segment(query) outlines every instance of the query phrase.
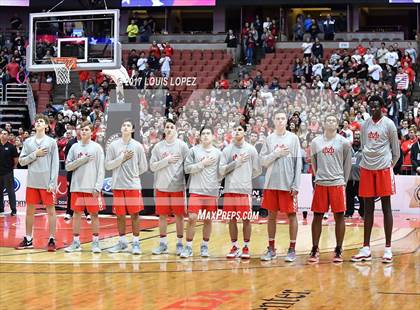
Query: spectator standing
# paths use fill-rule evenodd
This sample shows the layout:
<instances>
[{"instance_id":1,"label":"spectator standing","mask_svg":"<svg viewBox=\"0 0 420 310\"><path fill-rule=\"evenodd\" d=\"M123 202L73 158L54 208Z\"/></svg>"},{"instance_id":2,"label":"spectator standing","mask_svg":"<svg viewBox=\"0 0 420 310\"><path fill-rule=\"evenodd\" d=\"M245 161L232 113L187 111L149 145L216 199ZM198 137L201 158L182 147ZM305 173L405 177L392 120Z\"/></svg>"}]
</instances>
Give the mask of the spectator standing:
<instances>
[{"instance_id":1,"label":"spectator standing","mask_svg":"<svg viewBox=\"0 0 420 310\"><path fill-rule=\"evenodd\" d=\"M316 40L314 39L318 37L317 36L320 31L317 23L315 19L312 19L312 22L310 30L311 40Z\"/></svg>"},{"instance_id":2,"label":"spectator standing","mask_svg":"<svg viewBox=\"0 0 420 310\"><path fill-rule=\"evenodd\" d=\"M143 76L143 73L146 68L146 65L148 60L146 56L144 51L143 50L140 54L140 56L137 62L137 67L139 71L139 75L142 76Z\"/></svg>"},{"instance_id":3,"label":"spectator standing","mask_svg":"<svg viewBox=\"0 0 420 310\"><path fill-rule=\"evenodd\" d=\"M134 64L135 65L137 66L138 59L139 57L135 49L132 49L128 58L127 64L127 68L132 68Z\"/></svg>"},{"instance_id":4,"label":"spectator standing","mask_svg":"<svg viewBox=\"0 0 420 310\"><path fill-rule=\"evenodd\" d=\"M163 45L163 54L167 56L172 58L174 51L172 47L168 41Z\"/></svg>"},{"instance_id":5,"label":"spectator standing","mask_svg":"<svg viewBox=\"0 0 420 310\"><path fill-rule=\"evenodd\" d=\"M385 46L385 44L383 41L381 44L381 48L377 50L376 54L376 58L378 63L382 68L384 70L385 70L387 62L386 57L386 53L387 55L388 51Z\"/></svg>"},{"instance_id":6,"label":"spectator standing","mask_svg":"<svg viewBox=\"0 0 420 310\"><path fill-rule=\"evenodd\" d=\"M311 29L312 25L312 21L313 21L310 14L309 13L304 21L304 26L305 32L309 33Z\"/></svg>"},{"instance_id":7,"label":"spectator standing","mask_svg":"<svg viewBox=\"0 0 420 310\"><path fill-rule=\"evenodd\" d=\"M16 62L15 57L12 57L11 62L5 66L9 76L9 83L15 83L17 82L16 78L19 71L19 64Z\"/></svg>"},{"instance_id":8,"label":"spectator standing","mask_svg":"<svg viewBox=\"0 0 420 310\"><path fill-rule=\"evenodd\" d=\"M352 166L349 179L346 186L346 204L347 208L345 214L345 218L350 218L353 216L354 212L355 198L357 197L359 202L359 206L358 213L362 219L364 215L364 200L359 197L360 165L361 158L362 154L360 150L360 132L356 131L354 134L354 138L352 146Z\"/></svg>"},{"instance_id":9,"label":"spectator standing","mask_svg":"<svg viewBox=\"0 0 420 310\"><path fill-rule=\"evenodd\" d=\"M313 44L311 49L312 53L315 57L316 58L320 60L323 59L323 46L320 42L319 38L317 36L315 39L315 43Z\"/></svg>"},{"instance_id":10,"label":"spectator standing","mask_svg":"<svg viewBox=\"0 0 420 310\"><path fill-rule=\"evenodd\" d=\"M413 168L412 170L411 161L411 150L414 144L418 143L418 142L415 129L409 129L409 131L408 136L404 137L405 140L401 143L401 149L403 157L403 165L401 168L401 174L406 175L412 175L415 170Z\"/></svg>"},{"instance_id":11,"label":"spectator standing","mask_svg":"<svg viewBox=\"0 0 420 310\"><path fill-rule=\"evenodd\" d=\"M135 20L133 19L132 19L130 24L127 26L127 30L128 38L129 43L134 43L136 42L136 38L139 33L139 29L137 25Z\"/></svg>"},{"instance_id":12,"label":"spectator standing","mask_svg":"<svg viewBox=\"0 0 420 310\"><path fill-rule=\"evenodd\" d=\"M396 89L398 90L402 90L403 92L407 91L409 84L409 78L407 73L403 72L403 69L400 67L398 67L398 72L395 77L395 81Z\"/></svg>"},{"instance_id":13,"label":"spectator standing","mask_svg":"<svg viewBox=\"0 0 420 310\"><path fill-rule=\"evenodd\" d=\"M327 13L327 17L323 24L324 28L324 39L327 40L334 40L335 30L335 20L331 18L331 15Z\"/></svg>"},{"instance_id":14,"label":"spectator standing","mask_svg":"<svg viewBox=\"0 0 420 310\"><path fill-rule=\"evenodd\" d=\"M420 129L418 129L417 134L417 142L411 146L411 157L412 171L414 172L418 175L420 175Z\"/></svg>"},{"instance_id":15,"label":"spectator standing","mask_svg":"<svg viewBox=\"0 0 420 310\"><path fill-rule=\"evenodd\" d=\"M311 42L309 36L306 41L307 42L302 43L302 48L304 57L306 58L310 58L312 54L312 49L313 43Z\"/></svg>"},{"instance_id":16,"label":"spectator standing","mask_svg":"<svg viewBox=\"0 0 420 310\"><path fill-rule=\"evenodd\" d=\"M16 197L14 187L14 176L13 169L17 167L18 161L18 154L17 150L15 146L9 142L9 132L5 129L1 129L0 134L0 159L1 157L0 166L0 193L2 197L0 201L0 213L4 213L4 189L8 195L11 212L11 216L16 215Z\"/></svg>"},{"instance_id":17,"label":"spectator standing","mask_svg":"<svg viewBox=\"0 0 420 310\"><path fill-rule=\"evenodd\" d=\"M167 77L167 79L170 75L170 70L171 58L168 56L162 56L159 61L159 62L161 66L161 73L163 77Z\"/></svg>"},{"instance_id":18,"label":"spectator standing","mask_svg":"<svg viewBox=\"0 0 420 310\"><path fill-rule=\"evenodd\" d=\"M78 73L80 84L80 90L82 93L84 89L85 90L87 85L87 81L89 78L89 71L83 70L81 71L78 72Z\"/></svg>"},{"instance_id":19,"label":"spectator standing","mask_svg":"<svg viewBox=\"0 0 420 310\"><path fill-rule=\"evenodd\" d=\"M303 41L303 37L305 32L305 28L303 20L303 15L299 14L296 19L296 23L294 26L294 31L293 29L294 35L294 41Z\"/></svg>"},{"instance_id":20,"label":"spectator standing","mask_svg":"<svg viewBox=\"0 0 420 310\"><path fill-rule=\"evenodd\" d=\"M392 46L390 46L385 56L386 62L387 64L391 66L394 72L398 71L397 70L397 66L398 60L399 59L398 54L394 49Z\"/></svg>"},{"instance_id":21,"label":"spectator standing","mask_svg":"<svg viewBox=\"0 0 420 310\"><path fill-rule=\"evenodd\" d=\"M371 78L372 76L373 81L376 82L377 82L381 79L382 75L382 71L383 71L380 65L376 64L376 60L374 58L372 61L373 65L369 67L368 68L368 73Z\"/></svg>"},{"instance_id":22,"label":"spectator standing","mask_svg":"<svg viewBox=\"0 0 420 310\"><path fill-rule=\"evenodd\" d=\"M150 55L154 55L156 57L154 58L160 59L161 55L161 52L159 46L158 46L156 41L153 41L151 47L149 49L149 53Z\"/></svg>"},{"instance_id":23,"label":"spectator standing","mask_svg":"<svg viewBox=\"0 0 420 310\"><path fill-rule=\"evenodd\" d=\"M238 41L238 39L236 35L234 34L232 29L229 29L228 33L226 37L225 42L227 44L228 54L230 54L233 60L233 64L236 64L236 52Z\"/></svg>"}]
</instances>

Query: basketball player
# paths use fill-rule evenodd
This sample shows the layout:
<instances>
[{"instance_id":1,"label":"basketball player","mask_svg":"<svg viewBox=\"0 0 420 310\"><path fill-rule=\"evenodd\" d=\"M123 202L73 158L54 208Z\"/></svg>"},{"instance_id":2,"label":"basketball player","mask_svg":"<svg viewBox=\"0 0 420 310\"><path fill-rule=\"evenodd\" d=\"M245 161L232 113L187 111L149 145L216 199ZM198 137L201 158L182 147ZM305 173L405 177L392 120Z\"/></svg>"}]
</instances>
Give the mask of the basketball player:
<instances>
[{"instance_id":1,"label":"basketball player","mask_svg":"<svg viewBox=\"0 0 420 310\"><path fill-rule=\"evenodd\" d=\"M66 160L66 171L73 171L71 186L71 207L74 212L73 217L73 241L71 245L64 250L67 252L72 252L81 251L80 238L80 229L81 215L85 207L91 216L92 224L91 222L93 236L92 239L92 253L101 253L101 249L99 243L99 222L98 213L102 208L104 204L101 193L104 177L104 155L102 147L97 143L91 140L92 132L92 126L90 122L86 121L81 124L81 140L72 146Z\"/></svg>"},{"instance_id":2,"label":"basketball player","mask_svg":"<svg viewBox=\"0 0 420 310\"><path fill-rule=\"evenodd\" d=\"M319 241L322 230L322 221L324 213L329 212L329 205L334 215L335 222L336 246L332 262L339 263L343 261L342 254L342 247L345 231L344 213L346 210L346 204L345 187L349 178L352 164L351 160L352 156L351 146L347 139L337 133L338 125L338 118L334 115L330 115L325 118L323 135L316 137L311 143L311 159L312 165L315 175L315 187L311 210L314 212L314 218L312 224L312 238L313 246L308 260L311 264L319 262Z\"/></svg>"},{"instance_id":3,"label":"basketball player","mask_svg":"<svg viewBox=\"0 0 420 310\"><path fill-rule=\"evenodd\" d=\"M269 211L267 227L269 240L267 251L261 256L261 260L268 261L275 259L276 255L275 243L277 216L278 211L282 212L287 214L289 221L289 232L290 242L287 254L285 258L285 262L293 262L296 258L295 248L298 229L297 214L297 197L299 188L302 166L299 139L296 135L286 130L287 122L287 116L285 112L280 111L276 111L273 116L275 131L267 137L267 139L261 150L260 154L262 165L267 168L263 194L262 207Z\"/></svg>"},{"instance_id":4,"label":"basketball player","mask_svg":"<svg viewBox=\"0 0 420 310\"><path fill-rule=\"evenodd\" d=\"M212 145L213 139L213 129L205 125L200 131L200 144L195 146L189 150L184 166L185 172L190 175L189 184L189 201L188 214L189 218L187 228L186 244L180 256L182 258L193 257L192 244L195 232L195 227L197 219L197 215L200 210L208 212L213 212L217 211L217 200L219 196L219 191L220 185L218 169L221 155L221 151ZM209 257L208 244L211 232L211 227L212 223L210 219L205 219L203 229L203 240L200 249L200 253L202 257Z\"/></svg>"},{"instance_id":5,"label":"basketball player","mask_svg":"<svg viewBox=\"0 0 420 310\"><path fill-rule=\"evenodd\" d=\"M229 231L232 244L232 247L226 258L233 258L240 257L243 259L250 259L249 245L251 234L251 224L249 219L244 218L246 214L252 211L251 199L252 189L252 179L261 174L261 168L258 153L254 146L246 142L244 137L246 128L239 124L235 129L233 142L225 148L223 150L219 168L220 175L225 178L224 193L224 205L223 210L227 212L234 212L242 217L243 225L243 233L244 245L241 253L238 243L238 234L237 219L234 218L229 221Z\"/></svg>"},{"instance_id":6,"label":"basketball player","mask_svg":"<svg viewBox=\"0 0 420 310\"><path fill-rule=\"evenodd\" d=\"M120 238L118 243L107 251L111 253L118 253L127 250L128 246L125 234L126 222L125 217L127 212L131 216L133 236L132 249L132 254L141 254L139 239L139 212L144 209L143 201L141 193L141 184L140 175L147 171L147 161L143 146L131 137L134 132L134 124L130 119L123 121L121 128L122 137L114 141L109 145L106 156L105 167L108 170L112 170L113 211L116 214L119 234Z\"/></svg>"},{"instance_id":7,"label":"basketball player","mask_svg":"<svg viewBox=\"0 0 420 310\"><path fill-rule=\"evenodd\" d=\"M355 262L371 260L370 241L371 234L374 218L374 201L375 197L381 197L382 210L384 218L385 246L384 254L382 260L385 263L392 263L392 258L391 243L393 224L393 220L390 196L395 194L395 184L392 171L393 167L397 162L400 156L400 149L396 126L388 117L382 115L382 109L384 106L384 102L382 98L375 95L369 99L370 112L372 117L367 120L362 126L361 133L362 155L362 159L360 163L360 181L359 196L365 199L364 228L364 245L359 251L351 260Z\"/></svg>"},{"instance_id":8,"label":"basketball player","mask_svg":"<svg viewBox=\"0 0 420 310\"><path fill-rule=\"evenodd\" d=\"M28 249L33 248L33 241L32 234L34 219L35 207L40 204L46 207L48 215L49 232L50 234L48 242L48 251L52 252L56 251L55 237L56 223L55 198L59 169L59 162L58 147L56 141L45 133L49 123L48 119L45 115L39 114L35 116L35 128L36 134L25 141L19 159L20 166L28 166L26 201L27 207L25 220L26 224L26 235L15 249Z\"/></svg>"},{"instance_id":9,"label":"basketball player","mask_svg":"<svg viewBox=\"0 0 420 310\"><path fill-rule=\"evenodd\" d=\"M176 252L177 256L181 254L183 247L182 241L183 241L184 220L183 216L186 210L185 201L185 177L183 165L188 152L188 147L186 143L177 138L177 132L175 122L171 119L166 119L164 131L165 136L164 140L156 144L151 153L150 166L151 171L154 172L155 203L156 207L156 212L159 216L160 241L159 246L152 251L153 254L158 255L168 253L167 236L167 217L172 214L175 214L177 235Z\"/></svg>"}]
</instances>

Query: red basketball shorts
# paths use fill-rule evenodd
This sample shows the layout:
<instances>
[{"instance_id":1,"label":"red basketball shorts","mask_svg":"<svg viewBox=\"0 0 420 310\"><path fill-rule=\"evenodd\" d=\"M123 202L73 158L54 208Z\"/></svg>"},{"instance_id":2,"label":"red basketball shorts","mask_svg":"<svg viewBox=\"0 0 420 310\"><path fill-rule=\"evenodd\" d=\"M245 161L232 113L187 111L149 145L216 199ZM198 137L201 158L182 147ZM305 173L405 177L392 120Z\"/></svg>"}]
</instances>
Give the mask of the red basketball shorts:
<instances>
[{"instance_id":1,"label":"red basketball shorts","mask_svg":"<svg viewBox=\"0 0 420 310\"><path fill-rule=\"evenodd\" d=\"M298 203L297 196L292 195L290 191L276 190L269 189L265 189L263 192L262 207L272 212L276 212L279 211L287 214L296 213L298 209Z\"/></svg>"},{"instance_id":2,"label":"red basketball shorts","mask_svg":"<svg viewBox=\"0 0 420 310\"><path fill-rule=\"evenodd\" d=\"M224 196L223 211L230 212L237 212L235 213L239 215L237 216L243 217L243 214L251 212L252 208L251 199L250 195L246 194L234 193L225 193Z\"/></svg>"},{"instance_id":3,"label":"red basketball shorts","mask_svg":"<svg viewBox=\"0 0 420 310\"><path fill-rule=\"evenodd\" d=\"M161 215L172 215L170 214L179 215L183 215L185 207L185 195L183 191L179 192L164 192L157 190L155 192L155 196L156 214Z\"/></svg>"},{"instance_id":4,"label":"red basketball shorts","mask_svg":"<svg viewBox=\"0 0 420 310\"><path fill-rule=\"evenodd\" d=\"M105 209L105 203L103 198L100 193L98 197L94 197L92 193L76 192L72 192L71 195L71 209L76 212L83 212L85 208L86 208L89 213L97 213L100 211Z\"/></svg>"},{"instance_id":5,"label":"red basketball shorts","mask_svg":"<svg viewBox=\"0 0 420 310\"><path fill-rule=\"evenodd\" d=\"M344 185L336 186L324 186L316 184L313 198L311 210L316 213L324 213L328 212L330 206L333 213L340 213L346 211L346 204L345 187Z\"/></svg>"},{"instance_id":6,"label":"red basketball shorts","mask_svg":"<svg viewBox=\"0 0 420 310\"><path fill-rule=\"evenodd\" d=\"M42 189L27 187L26 192L26 204L29 205L38 205L51 206L55 206L55 193L53 192L49 192L45 189Z\"/></svg>"},{"instance_id":7,"label":"red basketball shorts","mask_svg":"<svg viewBox=\"0 0 420 310\"><path fill-rule=\"evenodd\" d=\"M388 168L379 170L370 170L360 167L360 172L359 195L361 197L369 198L376 197L382 197L394 195L396 193L394 176L392 168Z\"/></svg>"},{"instance_id":8,"label":"red basketball shorts","mask_svg":"<svg viewBox=\"0 0 420 310\"><path fill-rule=\"evenodd\" d=\"M190 194L188 212L191 213L197 213L201 210L205 210L209 212L213 212L217 211L217 198L218 197L195 194Z\"/></svg>"},{"instance_id":9,"label":"red basketball shorts","mask_svg":"<svg viewBox=\"0 0 420 310\"><path fill-rule=\"evenodd\" d=\"M127 213L131 215L131 214L135 214L139 212L144 209L143 199L142 197L141 190L113 190L113 213L119 216L126 215Z\"/></svg>"}]
</instances>

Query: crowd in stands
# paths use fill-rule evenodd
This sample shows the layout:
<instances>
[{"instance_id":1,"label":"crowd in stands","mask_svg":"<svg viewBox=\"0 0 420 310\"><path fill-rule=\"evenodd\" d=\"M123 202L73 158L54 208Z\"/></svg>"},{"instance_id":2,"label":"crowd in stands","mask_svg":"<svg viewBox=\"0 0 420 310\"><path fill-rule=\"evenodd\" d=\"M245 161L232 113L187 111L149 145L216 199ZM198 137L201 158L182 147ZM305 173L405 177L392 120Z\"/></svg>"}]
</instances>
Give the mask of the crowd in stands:
<instances>
[{"instance_id":1,"label":"crowd in stands","mask_svg":"<svg viewBox=\"0 0 420 310\"><path fill-rule=\"evenodd\" d=\"M128 38L129 43L137 43L135 42L145 43L149 42L150 36L155 32L156 28L156 23L153 18L149 17L144 19L140 18L138 14L134 14L133 16L129 18L130 22L127 27L126 31Z\"/></svg>"},{"instance_id":2,"label":"crowd in stands","mask_svg":"<svg viewBox=\"0 0 420 310\"><path fill-rule=\"evenodd\" d=\"M247 72L233 82L223 79L215 83L214 89L192 96L187 105L182 106L175 101L168 89L139 89L139 103L141 107L140 129L143 144L147 154L162 137L164 120L169 117L176 120L179 130L179 137L191 146L197 143L199 130L204 125L211 125L215 130L216 143L221 149L231 142L234 124L241 123L246 125L249 139L259 150L273 127L271 117L274 110L280 108L287 110L289 117L289 129L300 137L305 172L310 172L309 145L313 138L322 133L322 122L327 113L336 113L341 119L340 133L351 142L368 116L367 98L372 95L380 95L386 102L385 112L395 123L399 130L402 152L401 164L396 167L396 173L411 173L410 149L417 141L417 131L420 126L420 105L411 96L416 77L415 73L418 56L416 49L411 46L402 51L396 43L388 47L383 43L380 48L359 46L353 51L339 48L326 59L322 44L316 36L313 41L309 40L302 44L302 57L297 58L293 70L293 81L281 86L277 77L264 76L264 72L259 72L252 78ZM71 94L60 110L50 104L44 112L50 119L49 134L57 139L60 150L60 158L64 160L64 152L67 142L76 135L76 125L88 119L94 126L94 139L100 142L104 135L104 113L108 100L111 81L100 73L79 71L81 94ZM125 65L131 77L170 76L170 67L173 50L169 43L159 44L154 41L148 51L137 52L132 50ZM254 22L246 23L241 35L240 43L247 57L247 63L252 64L257 58L254 54L256 47L264 48L259 57L274 51L271 39L275 42L278 32L277 22L268 18L263 23L257 16ZM5 72L15 69L18 62L18 73L23 63L23 55L19 51L22 43L17 35L16 43L8 49L2 49L0 61ZM19 148L25 139L33 133L20 128L18 136L11 135L11 139ZM229 32L226 42L239 43L233 32ZM292 87L293 83L297 83L297 88Z\"/></svg>"},{"instance_id":3,"label":"crowd in stands","mask_svg":"<svg viewBox=\"0 0 420 310\"><path fill-rule=\"evenodd\" d=\"M312 18L310 14L306 15L300 14L296 17L296 22L293 28L293 41L303 41L306 33L309 36L311 40L315 40L321 34L323 34L323 40L334 40L334 36L336 32L342 32L346 31L346 26L347 24L346 19L342 13L334 19L330 14L326 15L325 19L318 19L313 17Z\"/></svg>"}]
</instances>

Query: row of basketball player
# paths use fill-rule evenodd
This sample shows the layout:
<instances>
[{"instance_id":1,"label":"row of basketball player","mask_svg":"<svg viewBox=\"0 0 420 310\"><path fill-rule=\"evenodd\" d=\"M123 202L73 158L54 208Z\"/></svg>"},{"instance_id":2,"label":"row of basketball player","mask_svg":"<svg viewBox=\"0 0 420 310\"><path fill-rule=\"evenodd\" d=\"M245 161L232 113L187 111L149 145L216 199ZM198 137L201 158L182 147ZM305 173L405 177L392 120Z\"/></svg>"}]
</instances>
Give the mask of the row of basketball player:
<instances>
[{"instance_id":1,"label":"row of basketball player","mask_svg":"<svg viewBox=\"0 0 420 310\"><path fill-rule=\"evenodd\" d=\"M290 263L296 259L295 248L298 226L296 214L301 165L299 140L296 135L286 130L287 116L283 111L273 113L275 130L268 138L260 153L251 145L244 140L244 128L240 125L236 126L233 142L222 151L213 146L213 132L211 127L203 127L200 132L200 144L189 149L185 143L177 138L176 126L172 120L167 120L164 127L165 138L153 148L149 167L155 174L155 196L156 212L159 216L160 242L152 253L156 255L168 253L166 232L168 215L175 214L177 235L176 254L183 258L193 256L192 245L198 211L213 212L217 210L218 191L221 178L225 178L224 211L242 213L250 211L250 195L252 188L252 179L261 174L261 166L267 168L264 187L262 206L269 210L268 229L268 249L260 258L268 261L276 258L275 240L277 211L286 212L289 218L290 246L285 260ZM148 166L142 145L131 137L135 126L129 119L121 124L122 137L110 144L105 157L102 147L91 140L92 128L90 122L80 124L81 140L72 146L66 161L66 169L73 173L70 187L71 193L71 207L74 211L73 222L73 243L64 250L70 252L81 251L80 232L81 213L86 208L91 215L93 236L92 253L100 253L98 212L103 204L101 192L105 169L112 171L113 211L117 216L120 239L109 251L115 253L128 250L128 243L125 236L125 217L127 212L131 215L133 231L132 254L140 254L139 231L139 212L143 206L140 175L146 171ZM368 100L372 117L365 122L361 132L362 154L360 174L360 196L365 198L364 235L364 245L356 256L351 257L353 261L372 260L369 245L373 221L374 197L381 197L384 215L386 244L382 262L392 262L391 239L393 221L389 197L395 192L391 169L399 157L399 147L396 127L393 122L382 114L383 100L376 95ZM337 134L338 120L336 116L330 115L325 118L323 135L316 137L311 144L312 163L315 174L315 187L312 204L314 215L312 226L313 245L309 258L309 262L319 262L318 246L322 228L322 216L331 207L336 223L336 245L333 262L342 262L342 245L345 233L345 186L351 170L352 149L347 140ZM58 172L58 155L56 141L44 134L49 122L40 114L36 119L36 135L25 141L19 160L22 165L28 165L26 235L16 249L32 248L32 231L35 205L40 203L47 206L50 232L48 251L55 251L55 223L54 194ZM238 245L237 219L230 220L229 227L232 246L227 258L250 258L249 245L251 237L250 220L243 218L243 248ZM200 253L203 258L209 256L208 247L211 231L211 220L205 218ZM185 174L190 174L188 212L185 204ZM183 245L184 220L183 216L187 211L189 218L186 231L186 245Z\"/></svg>"}]
</instances>

